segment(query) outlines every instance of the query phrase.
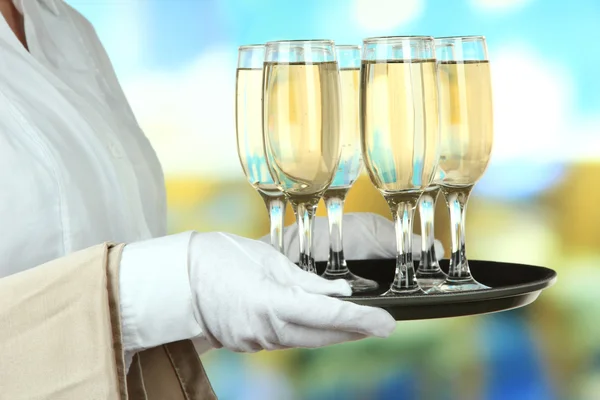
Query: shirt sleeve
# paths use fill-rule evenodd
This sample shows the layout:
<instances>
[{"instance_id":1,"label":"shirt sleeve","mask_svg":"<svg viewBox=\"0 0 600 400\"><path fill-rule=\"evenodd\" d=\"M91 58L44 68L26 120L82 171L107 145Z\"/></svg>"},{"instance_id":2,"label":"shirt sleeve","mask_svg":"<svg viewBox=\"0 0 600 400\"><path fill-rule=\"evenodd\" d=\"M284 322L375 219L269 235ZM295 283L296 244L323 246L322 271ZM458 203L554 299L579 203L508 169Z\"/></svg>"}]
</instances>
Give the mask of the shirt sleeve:
<instances>
[{"instance_id":1,"label":"shirt sleeve","mask_svg":"<svg viewBox=\"0 0 600 400\"><path fill-rule=\"evenodd\" d=\"M189 277L188 261L189 245L194 232L187 232L129 244L123 250L120 267L120 290L123 344L127 357L128 365L135 352L172 342L200 337L202 333L202 329L195 316L192 293Z\"/></svg>"}]
</instances>

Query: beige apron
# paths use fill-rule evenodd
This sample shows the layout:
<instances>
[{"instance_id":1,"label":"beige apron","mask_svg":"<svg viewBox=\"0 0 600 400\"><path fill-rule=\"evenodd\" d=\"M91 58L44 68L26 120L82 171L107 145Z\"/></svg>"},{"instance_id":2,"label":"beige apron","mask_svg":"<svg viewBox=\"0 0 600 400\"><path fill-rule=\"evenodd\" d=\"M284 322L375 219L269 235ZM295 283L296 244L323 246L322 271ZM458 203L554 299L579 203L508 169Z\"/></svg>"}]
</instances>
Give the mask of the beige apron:
<instances>
[{"instance_id":1,"label":"beige apron","mask_svg":"<svg viewBox=\"0 0 600 400\"><path fill-rule=\"evenodd\" d=\"M118 269L123 245L104 244L89 248L24 272L0 279L0 400L200 400L217 398L214 393L192 343L188 340L164 345L138 353L134 359L127 377L124 372L124 358L121 340L118 288Z\"/></svg>"}]
</instances>

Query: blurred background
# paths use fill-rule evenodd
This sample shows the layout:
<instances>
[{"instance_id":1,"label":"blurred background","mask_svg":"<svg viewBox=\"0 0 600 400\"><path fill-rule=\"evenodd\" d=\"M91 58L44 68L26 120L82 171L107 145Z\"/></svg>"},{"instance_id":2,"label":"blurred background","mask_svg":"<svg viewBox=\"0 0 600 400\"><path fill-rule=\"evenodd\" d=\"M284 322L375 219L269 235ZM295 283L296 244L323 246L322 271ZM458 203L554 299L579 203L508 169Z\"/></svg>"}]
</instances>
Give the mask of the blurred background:
<instances>
[{"instance_id":1,"label":"blurred background","mask_svg":"<svg viewBox=\"0 0 600 400\"><path fill-rule=\"evenodd\" d=\"M600 399L600 289L600 131L600 55L594 38L600 38L600 2L596 0L319 0L67 0L95 25L139 120L158 153L166 172L171 232L193 229L201 231L220 230L256 238L268 233L268 214L258 194L246 182L236 154L234 112L235 71L238 45L281 39L329 38L339 43L358 43L367 36L428 34L433 36L479 34L487 36L493 76L496 139L492 161L484 179L478 184L469 206L466 237L469 258L544 265L559 271L559 282L529 307L499 314L454 319L400 323L390 340L373 339L316 350L294 350L242 355L222 350L210 352L204 362L219 399L305 399L580 400ZM364 175L350 192L346 211L369 211L390 217L387 206ZM444 204L438 202L436 234L449 250L448 219ZM287 222L294 220L288 209Z\"/></svg>"}]
</instances>

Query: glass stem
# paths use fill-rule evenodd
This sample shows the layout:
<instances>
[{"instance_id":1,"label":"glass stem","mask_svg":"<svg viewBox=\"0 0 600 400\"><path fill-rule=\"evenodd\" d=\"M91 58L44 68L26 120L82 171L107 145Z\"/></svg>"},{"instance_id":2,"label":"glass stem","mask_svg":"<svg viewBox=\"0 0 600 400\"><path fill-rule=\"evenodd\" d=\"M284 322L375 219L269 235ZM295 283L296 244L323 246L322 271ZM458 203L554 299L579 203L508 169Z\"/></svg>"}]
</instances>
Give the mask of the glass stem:
<instances>
[{"instance_id":1,"label":"glass stem","mask_svg":"<svg viewBox=\"0 0 600 400\"><path fill-rule=\"evenodd\" d=\"M270 243L275 249L284 254L283 232L286 208L287 203L284 195L276 196L271 196L264 193L260 192L269 213L270 221Z\"/></svg>"},{"instance_id":2,"label":"glass stem","mask_svg":"<svg viewBox=\"0 0 600 400\"><path fill-rule=\"evenodd\" d=\"M313 253L313 222L319 199L318 198L307 201L297 202L292 202L297 221L299 236L299 266L306 271L316 273L316 268Z\"/></svg>"},{"instance_id":3,"label":"glass stem","mask_svg":"<svg viewBox=\"0 0 600 400\"><path fill-rule=\"evenodd\" d=\"M324 196L324 200L327 208L328 221L329 225L329 257L326 272L333 275L341 275L346 274L348 270L343 251L343 212L345 199L348 191L347 189L333 189L327 191Z\"/></svg>"},{"instance_id":4,"label":"glass stem","mask_svg":"<svg viewBox=\"0 0 600 400\"><path fill-rule=\"evenodd\" d=\"M465 244L466 211L468 199L473 187L471 186L458 188L452 187L443 187L443 193L449 210L451 230L451 237L452 251L449 268L448 279L457 280L467 280L472 279L466 255Z\"/></svg>"},{"instance_id":5,"label":"glass stem","mask_svg":"<svg viewBox=\"0 0 600 400\"><path fill-rule=\"evenodd\" d=\"M425 272L430 272L437 271L439 268L437 258L435 252L435 237L434 226L435 206L440 190L439 186L434 186L427 189L420 198L419 205L419 209L421 224L421 258L419 266L419 270Z\"/></svg>"},{"instance_id":6,"label":"glass stem","mask_svg":"<svg viewBox=\"0 0 600 400\"><path fill-rule=\"evenodd\" d=\"M404 193L400 195L386 196L386 199L390 207L395 223L396 243L397 249L396 272L395 279L391 286L391 291L415 291L419 289L415 274L412 251L413 218L415 209L420 197L420 193Z\"/></svg>"}]
</instances>

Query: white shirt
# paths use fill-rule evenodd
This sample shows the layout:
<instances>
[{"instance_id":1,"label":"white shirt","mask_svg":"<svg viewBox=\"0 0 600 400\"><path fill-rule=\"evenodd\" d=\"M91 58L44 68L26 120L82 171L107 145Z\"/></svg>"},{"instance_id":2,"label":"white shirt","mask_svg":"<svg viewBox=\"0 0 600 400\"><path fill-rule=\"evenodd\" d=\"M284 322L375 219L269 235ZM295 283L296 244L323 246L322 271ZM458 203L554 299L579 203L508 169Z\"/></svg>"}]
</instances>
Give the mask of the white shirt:
<instances>
[{"instance_id":1,"label":"white shirt","mask_svg":"<svg viewBox=\"0 0 600 400\"><path fill-rule=\"evenodd\" d=\"M78 250L107 241L130 243L166 235L166 200L163 174L157 156L138 125L116 77L110 62L91 24L81 15L61 0L12 0L24 16L29 52L20 43L4 19L0 17L0 177L2 184L0 195L0 278L28 269ZM191 295L187 273L187 249L191 232L126 247L121 265L121 297L125 346L137 349L200 335L200 329L192 314ZM158 285L137 285L140 274L153 278ZM160 281L169 288L160 289Z\"/></svg>"}]
</instances>

